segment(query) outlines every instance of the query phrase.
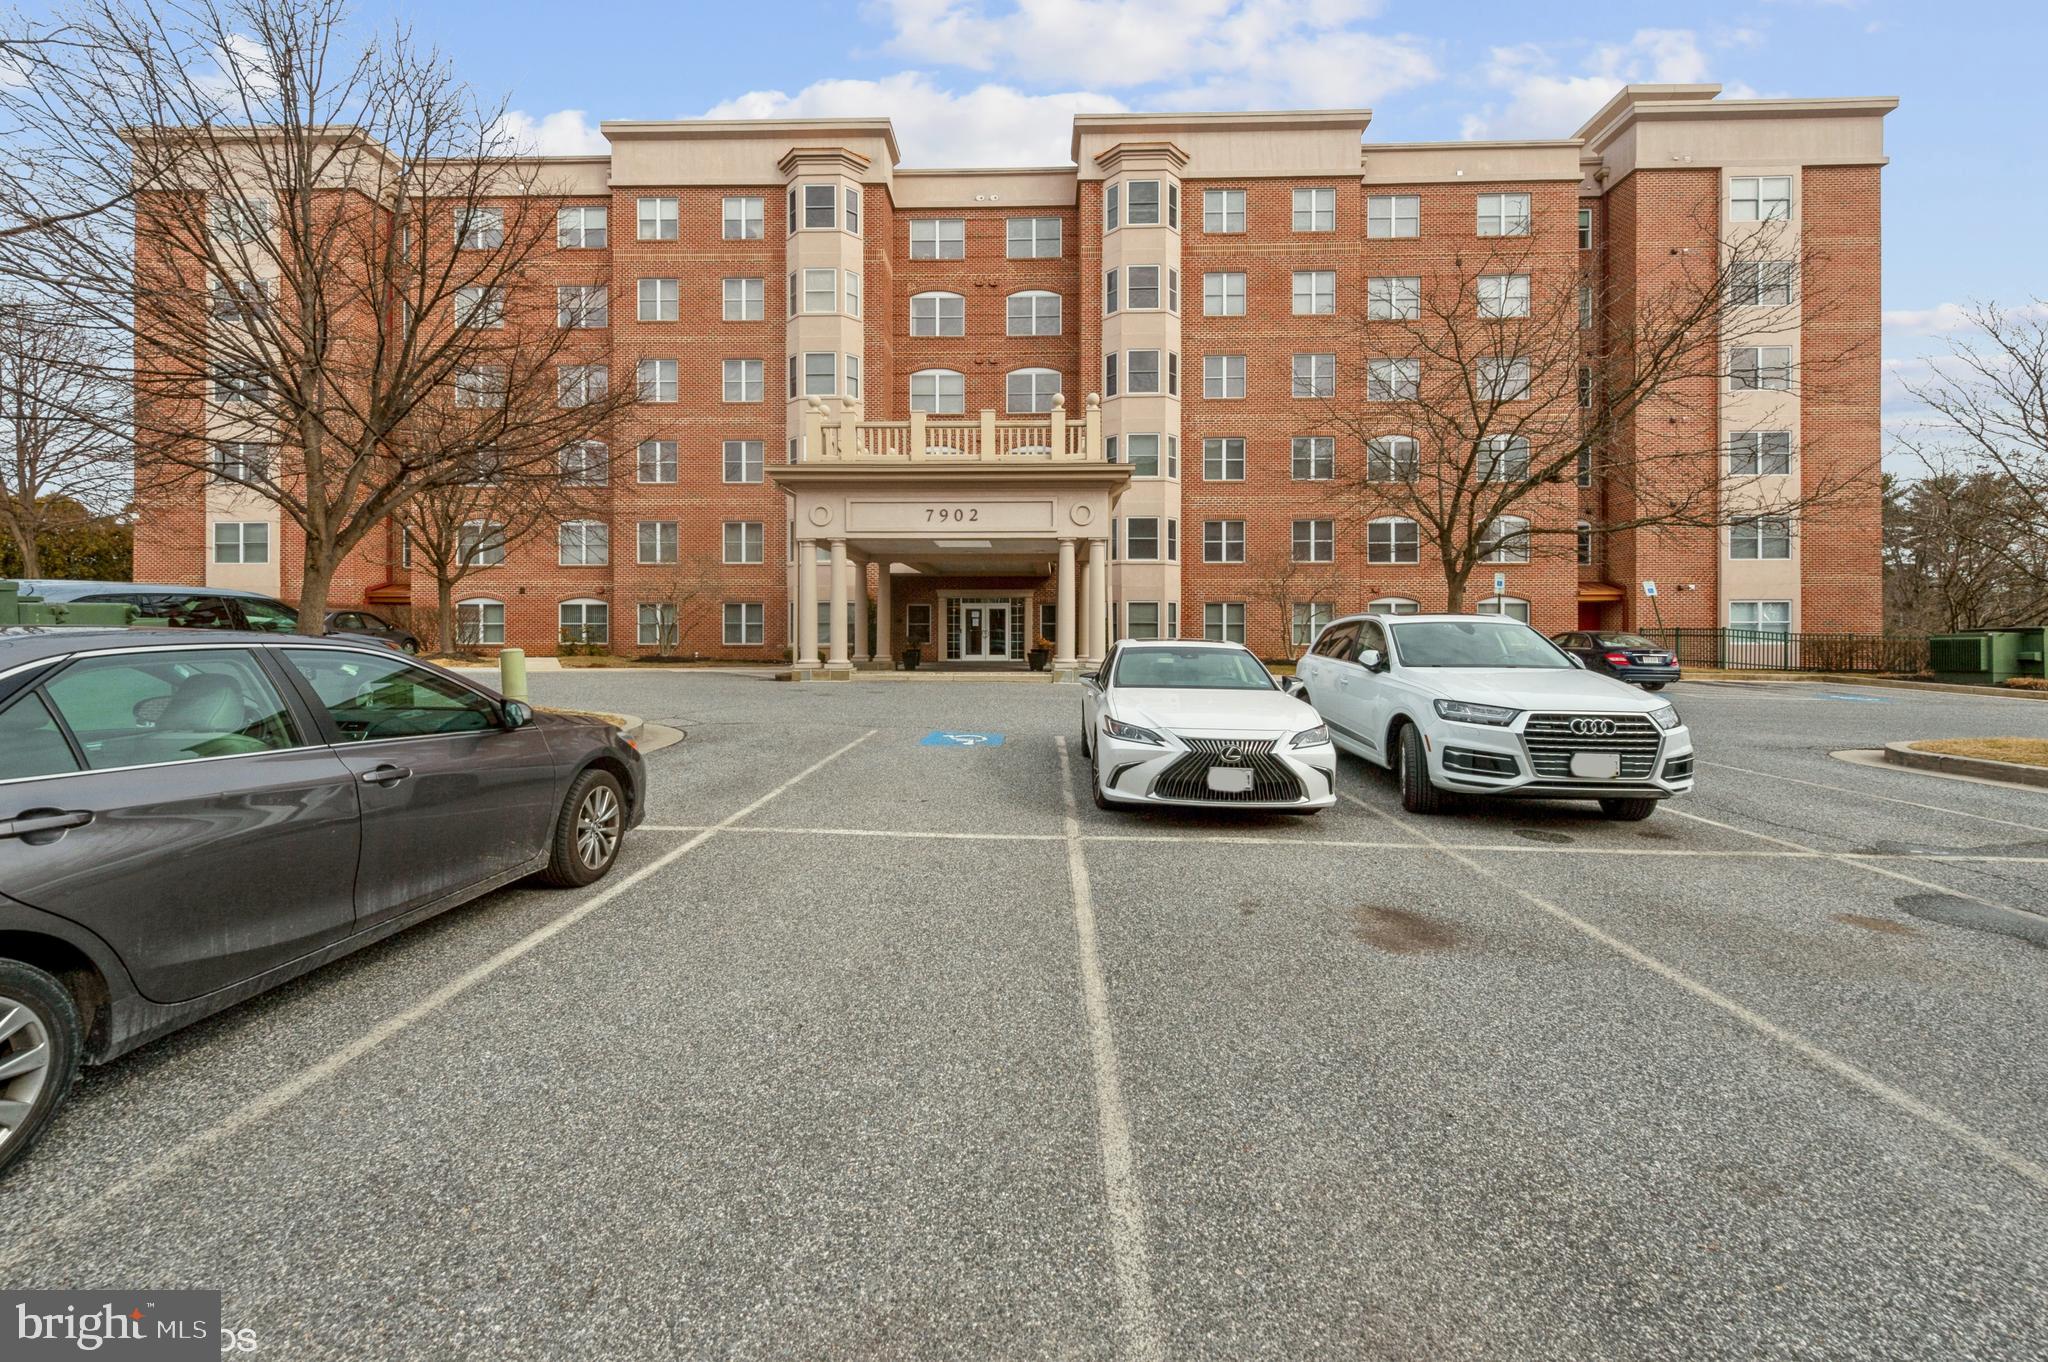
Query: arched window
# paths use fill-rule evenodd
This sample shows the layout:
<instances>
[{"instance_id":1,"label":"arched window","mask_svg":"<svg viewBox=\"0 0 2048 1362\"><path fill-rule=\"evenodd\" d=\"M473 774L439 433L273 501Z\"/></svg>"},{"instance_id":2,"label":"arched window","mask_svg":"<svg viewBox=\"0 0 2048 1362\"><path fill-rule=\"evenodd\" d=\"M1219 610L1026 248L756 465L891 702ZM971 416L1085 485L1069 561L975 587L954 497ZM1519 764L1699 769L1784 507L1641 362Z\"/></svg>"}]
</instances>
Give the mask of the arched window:
<instances>
[{"instance_id":1,"label":"arched window","mask_svg":"<svg viewBox=\"0 0 2048 1362\"><path fill-rule=\"evenodd\" d=\"M1367 611L1374 613L1397 615L1415 614L1420 612L1420 603L1414 599L1402 597L1386 597L1373 600L1367 604Z\"/></svg>"},{"instance_id":2,"label":"arched window","mask_svg":"<svg viewBox=\"0 0 2048 1362\"><path fill-rule=\"evenodd\" d=\"M1054 397L1062 391L1062 375L1056 370L1038 368L1014 370L1006 376L1006 411L1010 413L1047 413L1052 410Z\"/></svg>"},{"instance_id":3,"label":"arched window","mask_svg":"<svg viewBox=\"0 0 2048 1362\"><path fill-rule=\"evenodd\" d=\"M1383 564L1411 564L1419 562L1419 527L1414 520L1403 517L1382 517L1368 523L1368 562Z\"/></svg>"},{"instance_id":4,"label":"arched window","mask_svg":"<svg viewBox=\"0 0 2048 1362\"><path fill-rule=\"evenodd\" d=\"M1530 608L1528 600L1508 596L1494 597L1490 596L1479 600L1474 607L1474 612L1483 615L1503 615L1527 624L1530 619Z\"/></svg>"},{"instance_id":5,"label":"arched window","mask_svg":"<svg viewBox=\"0 0 2048 1362\"><path fill-rule=\"evenodd\" d=\"M965 411L964 377L960 372L944 369L930 369L914 372L910 377L910 410L936 414L959 414Z\"/></svg>"},{"instance_id":6,"label":"arched window","mask_svg":"<svg viewBox=\"0 0 2048 1362\"><path fill-rule=\"evenodd\" d=\"M910 301L910 335L922 337L960 337L965 335L964 298L959 294L935 291L913 295Z\"/></svg>"},{"instance_id":7,"label":"arched window","mask_svg":"<svg viewBox=\"0 0 2048 1362\"><path fill-rule=\"evenodd\" d=\"M1576 523L1577 554L1577 563L1581 566L1590 566L1593 562L1593 535L1590 523L1582 520Z\"/></svg>"},{"instance_id":8,"label":"arched window","mask_svg":"<svg viewBox=\"0 0 2048 1362\"><path fill-rule=\"evenodd\" d=\"M609 634L608 603L593 599L576 599L562 602L559 607L560 638L563 643L597 644L608 643Z\"/></svg>"},{"instance_id":9,"label":"arched window","mask_svg":"<svg viewBox=\"0 0 2048 1362\"><path fill-rule=\"evenodd\" d=\"M1006 333L1011 336L1060 335L1062 330L1062 301L1060 295L1051 291L1033 290L1011 294L1006 301Z\"/></svg>"},{"instance_id":10,"label":"arched window","mask_svg":"<svg viewBox=\"0 0 2048 1362\"><path fill-rule=\"evenodd\" d=\"M473 598L457 602L456 608L457 642L464 645L502 645L505 641L505 604L501 601L489 598Z\"/></svg>"}]
</instances>

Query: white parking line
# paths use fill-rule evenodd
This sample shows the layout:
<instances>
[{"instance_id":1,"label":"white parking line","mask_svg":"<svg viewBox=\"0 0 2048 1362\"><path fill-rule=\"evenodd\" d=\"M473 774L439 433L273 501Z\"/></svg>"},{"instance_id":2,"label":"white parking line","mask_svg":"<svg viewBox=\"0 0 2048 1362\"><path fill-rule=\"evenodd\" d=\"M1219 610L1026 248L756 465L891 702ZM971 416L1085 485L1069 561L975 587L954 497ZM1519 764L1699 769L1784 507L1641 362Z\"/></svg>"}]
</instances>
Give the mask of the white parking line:
<instances>
[{"instance_id":1,"label":"white parking line","mask_svg":"<svg viewBox=\"0 0 2048 1362\"><path fill-rule=\"evenodd\" d=\"M1999 818L1831 784L1787 776L1701 759L1698 764L1774 780L1844 793L1860 798L1899 804L1923 810L2037 832L2048 833L2048 827Z\"/></svg>"},{"instance_id":2,"label":"white parking line","mask_svg":"<svg viewBox=\"0 0 2048 1362\"><path fill-rule=\"evenodd\" d=\"M1885 1081L1797 1033L1788 1030L1706 984L1552 902L1517 885L1431 836L1425 829L1413 829L1454 860L1582 934L1724 1012L1745 1025L1885 1103L1932 1126L1991 1161L2011 1171L2043 1192L2048 1192L2048 1168L1969 1127L1954 1116ZM1411 826L1347 794L1342 796L1397 826Z\"/></svg>"},{"instance_id":3,"label":"white parking line","mask_svg":"<svg viewBox=\"0 0 2048 1362\"><path fill-rule=\"evenodd\" d=\"M0 1249L0 1269L10 1268L36 1249L125 1194L170 1172L208 1148L264 1119L396 1036L657 873L880 732L871 729L727 817L622 878L605 881L603 889L564 914L468 970L418 1002L285 1081L276 1084L210 1126L182 1140L166 1152L133 1171L105 1183L37 1236L11 1236L16 1242Z\"/></svg>"},{"instance_id":4,"label":"white parking line","mask_svg":"<svg viewBox=\"0 0 2048 1362\"><path fill-rule=\"evenodd\" d=\"M1165 1356L1164 1339L1157 1318L1150 1281L1146 1225L1112 1029L1106 986L1099 961L1091 884L1084 856L1067 741L1064 734L1056 738L1061 765L1064 836L1077 935L1080 975L1094 1068L1099 1137L1108 1206L1108 1240L1116 1275L1124 1356L1144 1362L1162 1362Z\"/></svg>"}]
</instances>

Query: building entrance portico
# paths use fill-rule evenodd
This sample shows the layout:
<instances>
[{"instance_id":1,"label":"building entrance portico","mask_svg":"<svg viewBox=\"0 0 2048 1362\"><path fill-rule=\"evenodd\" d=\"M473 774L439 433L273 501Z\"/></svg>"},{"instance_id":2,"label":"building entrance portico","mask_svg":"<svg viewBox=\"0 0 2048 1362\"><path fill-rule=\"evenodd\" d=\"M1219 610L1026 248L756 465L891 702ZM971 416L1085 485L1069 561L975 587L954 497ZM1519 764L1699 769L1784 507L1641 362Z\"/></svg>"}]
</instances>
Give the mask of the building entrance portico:
<instances>
[{"instance_id":1,"label":"building entrance portico","mask_svg":"<svg viewBox=\"0 0 2048 1362\"><path fill-rule=\"evenodd\" d=\"M1109 545L1115 503L1131 476L1130 468L1102 461L1096 402L1091 396L1084 421L1068 422L1058 401L1049 418L937 420L916 412L905 422L862 422L844 409L835 417L818 401L807 410L803 460L769 473L788 495L793 522L797 673L845 673L865 657L835 630L821 659L816 627L819 575L811 566L824 548L832 565L823 582L833 620L844 619L849 600L866 600L868 565L874 564L875 666L890 666L901 654L916 609L927 633L914 644L933 661L992 662L1021 659L1037 643L1030 601L1051 587L1053 671L1070 674L1099 662L1106 646Z\"/></svg>"}]
</instances>

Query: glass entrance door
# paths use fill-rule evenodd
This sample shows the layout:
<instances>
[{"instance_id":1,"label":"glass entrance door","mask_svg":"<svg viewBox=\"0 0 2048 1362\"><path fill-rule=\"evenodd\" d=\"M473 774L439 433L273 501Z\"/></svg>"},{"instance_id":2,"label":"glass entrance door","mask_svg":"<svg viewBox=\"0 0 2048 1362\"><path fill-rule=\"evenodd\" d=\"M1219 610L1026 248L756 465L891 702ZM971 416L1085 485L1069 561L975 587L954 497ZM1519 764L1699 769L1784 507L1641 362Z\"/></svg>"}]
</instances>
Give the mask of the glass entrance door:
<instances>
[{"instance_id":1,"label":"glass entrance door","mask_svg":"<svg viewBox=\"0 0 2048 1362\"><path fill-rule=\"evenodd\" d=\"M962 607L961 656L967 660L1007 660L1010 655L1010 607L1002 604L967 604Z\"/></svg>"}]
</instances>

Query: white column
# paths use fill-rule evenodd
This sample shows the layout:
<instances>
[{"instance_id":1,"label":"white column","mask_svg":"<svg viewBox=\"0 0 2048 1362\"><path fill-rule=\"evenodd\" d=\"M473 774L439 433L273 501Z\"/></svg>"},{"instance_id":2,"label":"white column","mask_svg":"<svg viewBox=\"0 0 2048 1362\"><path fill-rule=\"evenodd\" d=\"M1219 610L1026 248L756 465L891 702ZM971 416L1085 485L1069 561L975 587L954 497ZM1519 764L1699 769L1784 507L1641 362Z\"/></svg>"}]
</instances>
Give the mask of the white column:
<instances>
[{"instance_id":1,"label":"white column","mask_svg":"<svg viewBox=\"0 0 2048 1362\"><path fill-rule=\"evenodd\" d=\"M850 671L847 612L850 574L845 539L835 538L830 541L830 576L829 617L831 624L826 668L835 671Z\"/></svg>"},{"instance_id":2,"label":"white column","mask_svg":"<svg viewBox=\"0 0 2048 1362\"><path fill-rule=\"evenodd\" d=\"M867 586L868 562L864 558L854 560L852 567L853 581L853 603L855 620L852 647L852 659L856 664L866 662L869 657L867 640L869 611Z\"/></svg>"},{"instance_id":3,"label":"white column","mask_svg":"<svg viewBox=\"0 0 2048 1362\"><path fill-rule=\"evenodd\" d=\"M1090 560L1095 566L1091 575L1088 608L1088 626L1091 658L1099 665L1107 650L1106 614L1110 565L1109 543L1108 539L1097 539L1091 542Z\"/></svg>"},{"instance_id":4,"label":"white column","mask_svg":"<svg viewBox=\"0 0 2048 1362\"><path fill-rule=\"evenodd\" d=\"M1076 565L1075 542L1072 538L1060 538L1058 548L1055 647L1051 665L1056 671L1070 669L1075 665L1074 651L1076 603L1075 579Z\"/></svg>"},{"instance_id":5,"label":"white column","mask_svg":"<svg viewBox=\"0 0 2048 1362\"><path fill-rule=\"evenodd\" d=\"M797 641L795 667L800 670L814 670L819 667L818 646L816 540L806 538L797 540L795 574Z\"/></svg>"},{"instance_id":6,"label":"white column","mask_svg":"<svg viewBox=\"0 0 2048 1362\"><path fill-rule=\"evenodd\" d=\"M875 593L876 628L876 643L873 660L885 670L893 666L892 641L891 560L884 558L876 562L877 573Z\"/></svg>"}]
</instances>

